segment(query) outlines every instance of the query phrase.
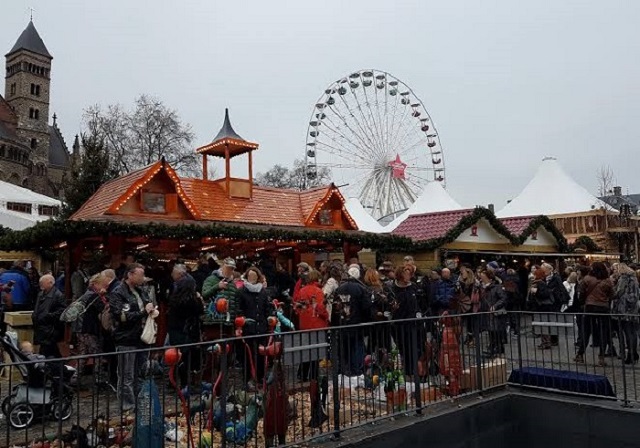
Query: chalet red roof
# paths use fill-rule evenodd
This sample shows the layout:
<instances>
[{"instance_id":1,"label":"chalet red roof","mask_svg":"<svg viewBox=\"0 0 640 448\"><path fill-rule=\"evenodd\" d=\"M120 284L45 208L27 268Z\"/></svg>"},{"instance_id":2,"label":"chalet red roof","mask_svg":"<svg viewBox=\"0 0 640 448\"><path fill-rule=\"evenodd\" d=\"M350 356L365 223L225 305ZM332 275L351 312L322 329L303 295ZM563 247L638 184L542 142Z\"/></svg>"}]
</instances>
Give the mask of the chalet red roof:
<instances>
[{"instance_id":1,"label":"chalet red roof","mask_svg":"<svg viewBox=\"0 0 640 448\"><path fill-rule=\"evenodd\" d=\"M466 209L462 210L450 211L413 215L409 217L393 230L393 235L405 236L417 241L425 241L445 236L451 230L465 217L473 213L475 209Z\"/></svg>"},{"instance_id":2,"label":"chalet red roof","mask_svg":"<svg viewBox=\"0 0 640 448\"><path fill-rule=\"evenodd\" d=\"M178 194L185 205L196 220L251 224L303 227L332 195L337 195L344 204L344 199L337 188L333 185L320 187L304 191L253 186L253 199L229 198L221 182L191 178L179 178L168 163L160 161L146 167L105 183L70 219L75 220L102 220L117 213L121 205L125 202L146 182L164 168L171 179ZM343 205L343 212L348 220L352 220ZM148 221L149 217L139 216L138 221ZM354 222L351 227L357 229Z\"/></svg>"}]
</instances>

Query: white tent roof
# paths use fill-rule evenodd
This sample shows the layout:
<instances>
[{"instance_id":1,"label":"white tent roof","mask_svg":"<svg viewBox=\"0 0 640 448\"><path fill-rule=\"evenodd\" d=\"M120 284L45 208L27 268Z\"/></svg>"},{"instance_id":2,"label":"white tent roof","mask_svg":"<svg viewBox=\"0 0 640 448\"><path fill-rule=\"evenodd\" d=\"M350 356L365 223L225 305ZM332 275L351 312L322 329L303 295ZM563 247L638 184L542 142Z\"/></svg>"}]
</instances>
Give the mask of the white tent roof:
<instances>
[{"instance_id":1,"label":"white tent roof","mask_svg":"<svg viewBox=\"0 0 640 448\"><path fill-rule=\"evenodd\" d=\"M454 200L439 182L428 182L420 195L412 205L403 213L395 219L388 225L383 230L389 232L393 231L396 227L410 216L420 214L459 210L464 208Z\"/></svg>"},{"instance_id":2,"label":"white tent roof","mask_svg":"<svg viewBox=\"0 0 640 448\"><path fill-rule=\"evenodd\" d=\"M17 186L8 182L0 181L0 202L17 202L28 203L36 205L58 206L62 205L60 201L41 194L37 193L25 188Z\"/></svg>"},{"instance_id":3,"label":"white tent roof","mask_svg":"<svg viewBox=\"0 0 640 448\"><path fill-rule=\"evenodd\" d=\"M355 221L359 229L359 230L376 233L381 233L386 231L363 207L358 198L350 198L344 203L349 214Z\"/></svg>"},{"instance_id":4,"label":"white tent roof","mask_svg":"<svg viewBox=\"0 0 640 448\"><path fill-rule=\"evenodd\" d=\"M532 180L526 186L518 196L509 203L496 214L498 218L509 217L544 215L555 215L584 212L603 207L611 209L607 204L597 198L576 182L567 174L554 157L545 157Z\"/></svg>"},{"instance_id":5,"label":"white tent roof","mask_svg":"<svg viewBox=\"0 0 640 448\"><path fill-rule=\"evenodd\" d=\"M9 228L13 230L23 230L34 225L39 221L44 220L49 218L44 216L43 219L38 219L38 217L28 214L15 212L7 210L0 210L0 225Z\"/></svg>"}]
</instances>

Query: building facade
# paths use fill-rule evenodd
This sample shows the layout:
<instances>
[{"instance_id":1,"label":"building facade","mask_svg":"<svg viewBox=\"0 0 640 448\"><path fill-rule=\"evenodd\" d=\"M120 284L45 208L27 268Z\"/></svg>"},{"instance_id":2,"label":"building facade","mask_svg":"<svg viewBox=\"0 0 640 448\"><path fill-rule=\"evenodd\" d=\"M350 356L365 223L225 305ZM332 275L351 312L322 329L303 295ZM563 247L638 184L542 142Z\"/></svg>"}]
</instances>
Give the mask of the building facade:
<instances>
[{"instance_id":1,"label":"building facade","mask_svg":"<svg viewBox=\"0 0 640 448\"><path fill-rule=\"evenodd\" d=\"M64 176L70 168L71 158L54 114L50 125L50 104L52 57L32 22L29 23L14 45L6 55L5 92L4 97L0 94L0 180L24 187L44 195L59 198L63 195Z\"/></svg>"}]
</instances>

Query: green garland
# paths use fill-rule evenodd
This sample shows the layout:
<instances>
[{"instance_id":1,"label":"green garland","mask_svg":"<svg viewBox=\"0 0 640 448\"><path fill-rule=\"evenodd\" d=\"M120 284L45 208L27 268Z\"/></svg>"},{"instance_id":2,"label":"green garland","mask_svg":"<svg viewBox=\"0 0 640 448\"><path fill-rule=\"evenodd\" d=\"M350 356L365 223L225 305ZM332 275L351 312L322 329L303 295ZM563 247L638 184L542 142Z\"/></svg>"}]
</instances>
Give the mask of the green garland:
<instances>
[{"instance_id":1,"label":"green garland","mask_svg":"<svg viewBox=\"0 0 640 448\"><path fill-rule=\"evenodd\" d=\"M603 248L596 244L593 239L586 235L582 235L575 240L569 247L569 252L575 252L576 249L581 248L585 250L589 253L593 253L602 252Z\"/></svg>"},{"instance_id":2,"label":"green garland","mask_svg":"<svg viewBox=\"0 0 640 448\"><path fill-rule=\"evenodd\" d=\"M383 252L411 253L434 250L454 241L466 230L482 219L486 219L496 231L507 238L512 245L521 246L533 232L541 226L554 235L558 242L560 252L565 252L567 248L566 240L548 217L540 216L533 218L526 229L519 235L512 234L495 216L489 209L478 207L464 217L444 236L429 240L416 242L404 236L358 232L330 231L311 229L296 229L262 226L248 226L217 223L199 225L191 224L172 225L152 223L144 224L136 224L113 221L65 221L53 220L45 221L22 231L11 231L0 227L0 250L44 250L52 248L56 243L106 235L178 240L199 240L207 237L254 241L300 241L319 240L331 245L341 246L344 242Z\"/></svg>"}]
</instances>

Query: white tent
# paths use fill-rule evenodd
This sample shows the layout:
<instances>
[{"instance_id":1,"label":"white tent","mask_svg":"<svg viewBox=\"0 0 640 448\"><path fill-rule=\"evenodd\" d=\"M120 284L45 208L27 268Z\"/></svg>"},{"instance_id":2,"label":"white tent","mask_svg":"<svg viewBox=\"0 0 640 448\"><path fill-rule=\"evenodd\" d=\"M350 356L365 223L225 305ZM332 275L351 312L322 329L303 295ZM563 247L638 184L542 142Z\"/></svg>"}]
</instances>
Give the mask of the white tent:
<instances>
[{"instance_id":1,"label":"white tent","mask_svg":"<svg viewBox=\"0 0 640 448\"><path fill-rule=\"evenodd\" d=\"M509 203L496 214L499 218L510 217L544 215L556 215L585 212L604 207L611 210L609 206L597 198L576 182L567 174L554 157L545 157L532 180L526 186L518 196Z\"/></svg>"},{"instance_id":2,"label":"white tent","mask_svg":"<svg viewBox=\"0 0 640 448\"><path fill-rule=\"evenodd\" d=\"M61 207L60 201L4 181L0 181L0 225L16 230L22 230L36 224L37 222L47 220L51 216L43 216L38 214L38 206L42 206ZM32 213L24 213L6 209L8 202L27 204L32 206Z\"/></svg>"},{"instance_id":3,"label":"white tent","mask_svg":"<svg viewBox=\"0 0 640 448\"><path fill-rule=\"evenodd\" d=\"M375 233L381 233L386 231L363 207L358 198L350 198L346 201L345 206L349 214L354 220L360 230Z\"/></svg>"},{"instance_id":4,"label":"white tent","mask_svg":"<svg viewBox=\"0 0 640 448\"><path fill-rule=\"evenodd\" d=\"M459 210L464 208L454 200L439 182L428 182L420 195L412 205L403 213L395 219L388 225L384 229L385 232L392 232L396 227L410 216L420 214Z\"/></svg>"}]
</instances>

